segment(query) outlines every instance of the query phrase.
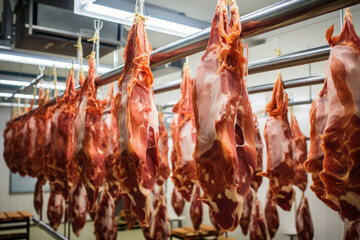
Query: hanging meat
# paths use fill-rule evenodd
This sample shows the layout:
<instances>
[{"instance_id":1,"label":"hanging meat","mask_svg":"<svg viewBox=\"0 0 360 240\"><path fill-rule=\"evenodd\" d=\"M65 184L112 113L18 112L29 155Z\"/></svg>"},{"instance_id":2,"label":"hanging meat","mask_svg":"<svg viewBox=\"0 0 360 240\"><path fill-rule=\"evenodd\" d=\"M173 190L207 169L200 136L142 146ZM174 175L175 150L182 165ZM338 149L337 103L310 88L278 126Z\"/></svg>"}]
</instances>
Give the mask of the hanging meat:
<instances>
[{"instance_id":1,"label":"hanging meat","mask_svg":"<svg viewBox=\"0 0 360 240\"><path fill-rule=\"evenodd\" d=\"M249 231L250 231L250 240L264 240L268 239L267 236L267 227L262 208L260 202L255 195L254 205L253 206L251 216Z\"/></svg>"},{"instance_id":2,"label":"hanging meat","mask_svg":"<svg viewBox=\"0 0 360 240\"><path fill-rule=\"evenodd\" d=\"M162 114L159 114L159 132L160 138L159 145L159 149L161 156L161 160L160 164L159 171L156 183L160 186L164 184L169 176L170 174L170 170L168 160L168 149L169 151L168 144L168 133L167 131L164 123Z\"/></svg>"},{"instance_id":3,"label":"hanging meat","mask_svg":"<svg viewBox=\"0 0 360 240\"><path fill-rule=\"evenodd\" d=\"M314 229L313 225L310 211L308 201L303 192L302 197L300 203L296 212L296 227L297 235L299 240L312 240L314 236Z\"/></svg>"},{"instance_id":4,"label":"hanging meat","mask_svg":"<svg viewBox=\"0 0 360 240\"><path fill-rule=\"evenodd\" d=\"M95 65L94 54L92 54L89 60L89 69L88 74L80 90L76 104L76 109L74 122L75 126L75 137L74 156L73 160L79 174L82 182L87 192L87 197L89 201L89 208L91 212L95 206L95 202L98 196L99 187L102 185L105 175L105 170L104 155L102 149L101 133L102 127L102 110L100 105L100 101L96 99L95 72Z\"/></svg>"},{"instance_id":5,"label":"hanging meat","mask_svg":"<svg viewBox=\"0 0 360 240\"><path fill-rule=\"evenodd\" d=\"M171 234L171 229L170 220L167 211L166 200L165 196L162 196L151 218L151 220L149 232L150 239L157 240L168 240Z\"/></svg>"},{"instance_id":6,"label":"hanging meat","mask_svg":"<svg viewBox=\"0 0 360 240\"><path fill-rule=\"evenodd\" d=\"M251 187L257 192L262 182L262 177L257 175L257 173L259 173L263 171L263 144L261 138L258 121L255 115L256 114L253 114L253 118L255 129L255 134L254 139L255 137L255 143L257 155L257 161L256 168L252 175ZM250 211L251 213L251 208Z\"/></svg>"},{"instance_id":7,"label":"hanging meat","mask_svg":"<svg viewBox=\"0 0 360 240\"><path fill-rule=\"evenodd\" d=\"M165 196L164 194L164 190L163 186L158 187L160 186L155 185L153 191L153 208L156 209L161 198L161 197Z\"/></svg>"},{"instance_id":8,"label":"hanging meat","mask_svg":"<svg viewBox=\"0 0 360 240\"><path fill-rule=\"evenodd\" d=\"M274 238L279 227L279 217L278 212L276 206L276 204L272 201L273 197L272 195L272 191L269 189L266 196L265 215L266 220L267 224L267 228L269 233L270 239L272 239Z\"/></svg>"},{"instance_id":9,"label":"hanging meat","mask_svg":"<svg viewBox=\"0 0 360 240\"><path fill-rule=\"evenodd\" d=\"M85 188L80 180L79 180L77 184L74 185L71 196L70 209L70 220L72 225L72 229L76 236L79 237L82 230L86 223L87 219L87 215L89 207L87 196Z\"/></svg>"},{"instance_id":10,"label":"hanging meat","mask_svg":"<svg viewBox=\"0 0 360 240\"><path fill-rule=\"evenodd\" d=\"M244 46L240 38L241 29L240 18L235 0L231 1L231 19L228 23L226 0L219 0L217 6L206 51L198 66L193 89L193 102L197 134L195 152L196 174L204 194L201 200L212 209L211 213L220 228L224 231L233 231L239 225L244 199L250 190L251 176L256 166L256 150L254 138L254 127L251 106L248 98L244 76L246 72L247 59L243 55Z\"/></svg>"},{"instance_id":11,"label":"hanging meat","mask_svg":"<svg viewBox=\"0 0 360 240\"><path fill-rule=\"evenodd\" d=\"M95 235L97 240L113 240L117 238L117 226L115 220L115 209L114 200L109 192L107 188L107 186L105 186L105 190L102 192L100 201L96 206L96 213L94 221L94 233Z\"/></svg>"},{"instance_id":12,"label":"hanging meat","mask_svg":"<svg viewBox=\"0 0 360 240\"><path fill-rule=\"evenodd\" d=\"M191 199L190 212L190 217L195 231L198 231L203 220L203 208L201 200L200 201L201 195L201 191L200 186L196 183L194 186L194 187Z\"/></svg>"},{"instance_id":13,"label":"hanging meat","mask_svg":"<svg viewBox=\"0 0 360 240\"><path fill-rule=\"evenodd\" d=\"M51 227L56 230L58 227L60 225L64 210L63 207L64 203L64 199L62 195L57 193L56 192L53 186L51 186L49 198L48 203L47 216Z\"/></svg>"},{"instance_id":14,"label":"hanging meat","mask_svg":"<svg viewBox=\"0 0 360 240\"><path fill-rule=\"evenodd\" d=\"M323 166L324 154L320 146L321 142L320 136L324 133L324 131L328 116L328 103L327 84L327 80L325 77L324 85L317 98L313 102L310 108L310 126L311 124L310 133L310 146L308 158L305 162L304 165L305 170L311 174L312 176L313 185L310 186L311 190L315 193L317 197L321 200L328 206L334 210L338 211L338 207L330 201L324 198L325 194L325 190L324 185L320 178L320 174L323 170Z\"/></svg>"},{"instance_id":15,"label":"hanging meat","mask_svg":"<svg viewBox=\"0 0 360 240\"><path fill-rule=\"evenodd\" d=\"M105 116L103 121L102 130L102 138L103 138L102 142L104 155L105 167L105 181L109 187L109 191L113 198L116 199L119 193L120 189L120 185L113 170L113 161L115 158L115 154L118 148L118 136L117 121L115 113L115 105L113 93L114 89L114 82L110 86L108 93L105 99L102 103L102 107Z\"/></svg>"},{"instance_id":16,"label":"hanging meat","mask_svg":"<svg viewBox=\"0 0 360 240\"><path fill-rule=\"evenodd\" d=\"M176 216L181 216L182 213L185 205L185 200L182 196L177 190L175 186L173 189L171 200L171 203L175 212L178 215Z\"/></svg>"},{"instance_id":17,"label":"hanging meat","mask_svg":"<svg viewBox=\"0 0 360 240\"><path fill-rule=\"evenodd\" d=\"M295 170L294 183L298 188L304 192L307 186L307 173L304 168L304 165L303 165L307 158L307 149L306 138L303 134L300 129L297 121L294 114L291 111L291 133L293 141L292 145L293 155L293 159L295 166Z\"/></svg>"},{"instance_id":18,"label":"hanging meat","mask_svg":"<svg viewBox=\"0 0 360 240\"><path fill-rule=\"evenodd\" d=\"M220 231L221 230L217 223L216 222L211 213L212 209L211 211L211 208L209 208L209 217L212 224L216 229L218 231Z\"/></svg>"},{"instance_id":19,"label":"hanging meat","mask_svg":"<svg viewBox=\"0 0 360 240\"><path fill-rule=\"evenodd\" d=\"M245 199L243 206L243 211L240 220L240 226L242 231L244 235L247 235L249 227L251 215L252 209L253 199L254 201L252 191L249 191L249 192L246 198Z\"/></svg>"},{"instance_id":20,"label":"hanging meat","mask_svg":"<svg viewBox=\"0 0 360 240\"><path fill-rule=\"evenodd\" d=\"M175 146L177 143L176 144L177 138L176 139L177 134L178 122L178 118L179 116L177 112L174 112L178 110L173 108L173 112L173 116L172 121L170 126L172 143L171 158L172 172L175 170L176 166L177 158L177 154Z\"/></svg>"},{"instance_id":21,"label":"hanging meat","mask_svg":"<svg viewBox=\"0 0 360 240\"><path fill-rule=\"evenodd\" d=\"M349 221L345 219L345 227L344 236L343 240L356 240L360 239L360 220L352 221L354 222L349 222Z\"/></svg>"},{"instance_id":22,"label":"hanging meat","mask_svg":"<svg viewBox=\"0 0 360 240\"><path fill-rule=\"evenodd\" d=\"M36 186L35 184L34 197L34 207L36 211L36 212L40 217L41 215L42 208L43 206L43 186L45 183L45 181L41 179L37 179Z\"/></svg>"},{"instance_id":23,"label":"hanging meat","mask_svg":"<svg viewBox=\"0 0 360 240\"><path fill-rule=\"evenodd\" d=\"M181 85L181 97L178 103L174 107L173 112L177 113L177 126L174 144L177 154L175 166L173 170L172 180L176 188L186 201L190 201L193 187L196 182L195 167L195 162L193 158L193 154L195 146L196 133L191 91L193 81L192 81L187 63L185 63L183 70L183 79Z\"/></svg>"},{"instance_id":24,"label":"hanging meat","mask_svg":"<svg viewBox=\"0 0 360 240\"><path fill-rule=\"evenodd\" d=\"M272 98L266 107L266 110L269 116L265 125L264 136L266 142L267 156L267 172L261 173L261 176L269 178L269 186L273 195L273 201L285 211L290 211L295 195L294 189L292 187L294 175L294 166L292 157L292 140L290 126L287 117L287 112L288 98L286 93L284 93L284 88L280 72L274 85Z\"/></svg>"},{"instance_id":25,"label":"hanging meat","mask_svg":"<svg viewBox=\"0 0 360 240\"><path fill-rule=\"evenodd\" d=\"M124 210L126 221L128 231L129 230L133 229L134 226L137 220L137 216L136 215L132 209L131 205L131 201L125 196L123 202L124 206Z\"/></svg>"},{"instance_id":26,"label":"hanging meat","mask_svg":"<svg viewBox=\"0 0 360 240\"><path fill-rule=\"evenodd\" d=\"M334 26L330 27L326 33L326 38L331 46L331 50L326 74L328 91L329 105L332 109L328 113L328 117L324 132L321 146L325 155L323 165L323 170L320 174L320 178L324 184L326 193L324 197L338 207L342 216L352 221L356 220L360 218L360 163L359 159L360 153L360 99L359 95L360 89L360 51L360 40L355 31L352 20L350 10L346 8L344 20L344 25L340 36L332 37Z\"/></svg>"},{"instance_id":27,"label":"hanging meat","mask_svg":"<svg viewBox=\"0 0 360 240\"><path fill-rule=\"evenodd\" d=\"M160 154L158 150L159 129L158 124L158 115L154 100L153 86L153 78L149 64L150 63L149 54L152 49L147 37L144 27L144 18L138 14L134 19L134 23L128 35L127 45L124 51L125 66L123 74L119 81L119 92L116 97L116 114L118 123L120 147L114 163L114 170L120 183L121 188L131 201L133 209L142 225L149 225L149 217L151 206L150 194L156 180L160 162Z\"/></svg>"}]
</instances>

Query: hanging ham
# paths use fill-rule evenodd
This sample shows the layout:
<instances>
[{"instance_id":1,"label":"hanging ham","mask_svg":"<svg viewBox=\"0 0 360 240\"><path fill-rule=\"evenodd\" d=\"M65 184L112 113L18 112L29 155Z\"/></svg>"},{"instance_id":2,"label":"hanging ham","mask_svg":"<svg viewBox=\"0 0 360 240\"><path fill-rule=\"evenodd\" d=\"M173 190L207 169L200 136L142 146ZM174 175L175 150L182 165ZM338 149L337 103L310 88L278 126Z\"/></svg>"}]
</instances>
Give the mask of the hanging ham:
<instances>
[{"instance_id":1,"label":"hanging ham","mask_svg":"<svg viewBox=\"0 0 360 240\"><path fill-rule=\"evenodd\" d=\"M85 188L80 180L79 180L77 184L75 184L73 190L72 190L70 206L70 220L72 225L72 229L76 236L79 237L81 232L85 225L87 220L87 215L89 207L89 205Z\"/></svg>"},{"instance_id":2,"label":"hanging ham","mask_svg":"<svg viewBox=\"0 0 360 240\"><path fill-rule=\"evenodd\" d=\"M249 191L249 192L244 202L243 207L243 211L240 220L240 226L242 231L244 235L247 235L249 228L250 221L252 209L253 199L254 201L252 191Z\"/></svg>"},{"instance_id":3,"label":"hanging ham","mask_svg":"<svg viewBox=\"0 0 360 240\"><path fill-rule=\"evenodd\" d=\"M253 114L253 118L255 129L255 134L254 139L255 137L255 143L257 155L257 161L256 168L252 175L251 187L257 192L262 182L262 177L257 175L257 173L259 173L263 171L263 144L261 138L258 121L255 115L256 114Z\"/></svg>"},{"instance_id":4,"label":"hanging ham","mask_svg":"<svg viewBox=\"0 0 360 240\"><path fill-rule=\"evenodd\" d=\"M206 51L197 69L193 90L193 102L197 134L195 152L196 174L204 194L201 200L212 209L211 215L223 231L234 231L239 224L244 200L250 190L251 176L256 166L256 151L254 139L254 127L251 106L248 99L244 76L246 72L247 59L243 55L244 46L240 39L241 27L238 8L234 0L231 3L231 19L229 24L228 19L226 0L219 0L217 6L211 29L210 37Z\"/></svg>"},{"instance_id":5,"label":"hanging ham","mask_svg":"<svg viewBox=\"0 0 360 240\"><path fill-rule=\"evenodd\" d=\"M250 225L249 229L250 233L250 240L264 240L268 239L267 236L267 226L265 220L263 211L259 200L258 200L255 195L255 198L251 215Z\"/></svg>"},{"instance_id":6,"label":"hanging ham","mask_svg":"<svg viewBox=\"0 0 360 240\"><path fill-rule=\"evenodd\" d=\"M265 216L267 224L267 228L269 233L270 239L272 239L274 238L279 227L279 217L278 212L276 206L276 204L272 201L273 197L272 195L272 191L269 189L266 196L265 212Z\"/></svg>"},{"instance_id":7,"label":"hanging ham","mask_svg":"<svg viewBox=\"0 0 360 240\"><path fill-rule=\"evenodd\" d=\"M301 199L301 200L296 213L296 227L297 235L299 240L312 240L314 236L314 229L313 225L310 211L308 201L304 194L304 192Z\"/></svg>"},{"instance_id":8,"label":"hanging ham","mask_svg":"<svg viewBox=\"0 0 360 240\"><path fill-rule=\"evenodd\" d=\"M119 81L119 92L116 97L116 114L118 123L119 135L119 149L114 162L114 170L120 183L121 189L126 193L132 204L131 205L139 220L144 225L149 225L149 217L151 206L150 194L155 183L160 161L160 154L158 150L159 129L158 124L158 115L154 100L153 87L153 77L149 65L150 61L149 54L152 49L147 37L144 27L144 18L138 14L134 19L134 23L128 35L127 45L124 51L125 64L123 74Z\"/></svg>"},{"instance_id":9,"label":"hanging ham","mask_svg":"<svg viewBox=\"0 0 360 240\"><path fill-rule=\"evenodd\" d=\"M174 107L173 112L178 114L177 119L177 126L174 144L177 154L175 166L173 173L172 180L176 188L186 201L190 201L193 187L196 182L195 167L195 162L193 158L193 154L195 146L196 131L195 127L194 112L192 104L192 97L191 92L193 80L192 81L187 63L185 63L183 70L183 79L181 85L181 97L178 103Z\"/></svg>"},{"instance_id":10,"label":"hanging ham","mask_svg":"<svg viewBox=\"0 0 360 240\"><path fill-rule=\"evenodd\" d=\"M79 174L82 182L87 192L87 197L89 201L89 207L90 211L94 209L96 198L97 200L99 188L103 183L105 175L105 170L104 155L102 149L101 135L102 125L102 111L100 102L96 97L95 74L95 65L94 54L91 54L89 61L89 69L88 74L80 90L76 104L76 109L74 122L75 126L75 137L74 156L73 160Z\"/></svg>"},{"instance_id":11,"label":"hanging ham","mask_svg":"<svg viewBox=\"0 0 360 240\"><path fill-rule=\"evenodd\" d=\"M171 203L175 212L178 215L176 216L181 216L182 213L185 205L185 200L182 196L177 190L174 186L171 199Z\"/></svg>"},{"instance_id":12,"label":"hanging ham","mask_svg":"<svg viewBox=\"0 0 360 240\"><path fill-rule=\"evenodd\" d=\"M339 209L339 213L344 217L352 221L356 220L360 218L360 163L359 159L360 153L360 83L360 40L355 31L352 20L350 10L346 8L344 20L344 25L340 36L332 37L334 26L330 27L326 33L326 37L331 47L330 55L326 73L329 103L332 109L328 113L328 117L324 132L321 138L322 142L321 146L324 152L323 170L320 174L320 178L324 184L326 193L323 197L331 202Z\"/></svg>"},{"instance_id":13,"label":"hanging ham","mask_svg":"<svg viewBox=\"0 0 360 240\"><path fill-rule=\"evenodd\" d=\"M64 199L62 195L57 193L56 192L53 186L51 186L51 188L48 203L47 216L51 227L56 230L58 227L60 225L64 210L63 207L64 203Z\"/></svg>"},{"instance_id":14,"label":"hanging ham","mask_svg":"<svg viewBox=\"0 0 360 240\"><path fill-rule=\"evenodd\" d=\"M164 123L162 114L159 114L159 132L160 138L159 145L159 149L161 156L161 160L160 164L159 171L156 183L160 186L164 184L169 176L170 174L170 170L168 160L168 149L169 151L168 144L168 133L167 131Z\"/></svg>"},{"instance_id":15,"label":"hanging ham","mask_svg":"<svg viewBox=\"0 0 360 240\"><path fill-rule=\"evenodd\" d=\"M291 111L291 133L293 141L292 145L293 153L293 158L295 167L294 169L295 173L294 180L294 185L296 185L300 190L305 191L305 190L307 186L307 173L304 168L304 165L303 165L307 158L307 149L306 138L303 134L300 129L297 121L294 114Z\"/></svg>"},{"instance_id":16,"label":"hanging ham","mask_svg":"<svg viewBox=\"0 0 360 240\"><path fill-rule=\"evenodd\" d=\"M195 231L198 231L203 220L203 208L201 200L200 201L201 195L201 191L200 186L196 183L194 186L194 187L191 199L190 212L190 217Z\"/></svg>"},{"instance_id":17,"label":"hanging ham","mask_svg":"<svg viewBox=\"0 0 360 240\"><path fill-rule=\"evenodd\" d=\"M266 142L267 156L267 172L261 173L261 176L269 178L269 186L273 195L273 201L285 211L290 211L295 195L294 189L292 187L294 175L294 166L292 157L292 140L290 126L287 117L287 112L288 98L286 93L284 93L284 88L280 72L274 85L272 98L266 107L266 110L269 116L265 125L264 136Z\"/></svg>"}]
</instances>

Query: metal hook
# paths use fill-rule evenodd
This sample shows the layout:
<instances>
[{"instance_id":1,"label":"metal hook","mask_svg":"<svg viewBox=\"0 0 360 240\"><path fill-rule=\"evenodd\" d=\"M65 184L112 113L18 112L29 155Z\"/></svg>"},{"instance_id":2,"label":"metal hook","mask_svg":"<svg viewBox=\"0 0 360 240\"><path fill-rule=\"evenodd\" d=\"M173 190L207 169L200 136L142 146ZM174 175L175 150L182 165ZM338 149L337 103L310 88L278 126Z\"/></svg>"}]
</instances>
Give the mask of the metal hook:
<instances>
[{"instance_id":1,"label":"metal hook","mask_svg":"<svg viewBox=\"0 0 360 240\"><path fill-rule=\"evenodd\" d=\"M102 29L103 25L103 21L99 19L95 19L94 21L94 25L95 31L100 31Z\"/></svg>"},{"instance_id":2,"label":"metal hook","mask_svg":"<svg viewBox=\"0 0 360 240\"><path fill-rule=\"evenodd\" d=\"M44 73L45 67L46 66L42 65L40 66L39 67L40 75L43 75Z\"/></svg>"}]
</instances>

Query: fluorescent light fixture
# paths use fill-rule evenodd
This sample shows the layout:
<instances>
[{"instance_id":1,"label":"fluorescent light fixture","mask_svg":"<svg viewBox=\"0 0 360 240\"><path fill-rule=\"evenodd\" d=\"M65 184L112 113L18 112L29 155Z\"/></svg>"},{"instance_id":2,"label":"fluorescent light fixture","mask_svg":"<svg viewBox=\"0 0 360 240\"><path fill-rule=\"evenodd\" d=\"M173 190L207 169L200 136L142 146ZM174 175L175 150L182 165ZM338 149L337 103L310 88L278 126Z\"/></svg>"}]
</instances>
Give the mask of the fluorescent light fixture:
<instances>
[{"instance_id":1,"label":"fluorescent light fixture","mask_svg":"<svg viewBox=\"0 0 360 240\"><path fill-rule=\"evenodd\" d=\"M4 102L0 102L0 107L15 107L13 108L20 107L28 107L32 106L30 104L26 104L20 103L21 104L16 103ZM35 105L34 103L33 108L34 108L38 106L39 105Z\"/></svg>"},{"instance_id":2,"label":"fluorescent light fixture","mask_svg":"<svg viewBox=\"0 0 360 240\"><path fill-rule=\"evenodd\" d=\"M10 80L0 79L0 84L6 85L17 86L27 86L31 83L30 82L20 81ZM45 82L37 84L37 88L43 87L45 89L55 89L55 85L52 83L48 83ZM65 84L61 83L62 84L57 83L56 88L58 90L64 91L66 87Z\"/></svg>"},{"instance_id":3,"label":"fluorescent light fixture","mask_svg":"<svg viewBox=\"0 0 360 240\"><path fill-rule=\"evenodd\" d=\"M89 2L81 5L82 0L78 3L79 0L75 0L75 4L74 11L77 14L84 15L90 17L97 18L126 25L131 26L133 23L134 17L134 13L113 8ZM147 16L146 25L146 29L160 32L181 37L185 37L192 34L196 33L202 29L182 24L160 19L152 16Z\"/></svg>"},{"instance_id":4,"label":"fluorescent light fixture","mask_svg":"<svg viewBox=\"0 0 360 240\"><path fill-rule=\"evenodd\" d=\"M15 94L14 98L22 98L33 99L34 97L35 96L28 94ZM12 93L0 93L0 97L11 97L12 95ZM38 96L37 96L34 98L38 99Z\"/></svg>"}]
</instances>

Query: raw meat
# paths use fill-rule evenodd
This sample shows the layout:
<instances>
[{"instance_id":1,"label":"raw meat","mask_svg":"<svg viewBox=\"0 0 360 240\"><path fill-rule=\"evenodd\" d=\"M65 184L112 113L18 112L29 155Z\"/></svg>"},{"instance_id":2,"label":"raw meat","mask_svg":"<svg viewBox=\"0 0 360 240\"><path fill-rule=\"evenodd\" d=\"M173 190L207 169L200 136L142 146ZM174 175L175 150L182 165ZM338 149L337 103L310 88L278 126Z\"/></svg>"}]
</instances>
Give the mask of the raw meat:
<instances>
[{"instance_id":1,"label":"raw meat","mask_svg":"<svg viewBox=\"0 0 360 240\"><path fill-rule=\"evenodd\" d=\"M220 228L214 219L211 213L212 209L211 211L211 208L209 208L209 217L212 224L218 231L222 230Z\"/></svg>"},{"instance_id":2,"label":"raw meat","mask_svg":"<svg viewBox=\"0 0 360 240\"><path fill-rule=\"evenodd\" d=\"M177 111L179 109L174 109L172 110L173 112L174 113L173 116L172 121L170 126L172 142L173 143L171 152L171 156L172 172L175 170L176 166L177 158L177 154L175 146L177 143L176 144L177 138L176 139L177 134L178 122L178 118L179 116L177 112L175 112L173 111Z\"/></svg>"},{"instance_id":3,"label":"raw meat","mask_svg":"<svg viewBox=\"0 0 360 240\"><path fill-rule=\"evenodd\" d=\"M168 240L171 234L171 229L170 220L167 212L167 208L165 198L166 200L165 196L162 196L151 218L151 220L149 232L150 239L157 240Z\"/></svg>"},{"instance_id":4,"label":"raw meat","mask_svg":"<svg viewBox=\"0 0 360 240\"><path fill-rule=\"evenodd\" d=\"M43 188L42 188L45 183L45 181L40 179L38 179L35 186L34 197L34 207L36 211L36 212L40 217L43 205Z\"/></svg>"},{"instance_id":5,"label":"raw meat","mask_svg":"<svg viewBox=\"0 0 360 240\"><path fill-rule=\"evenodd\" d=\"M254 139L255 137L255 143L257 155L257 161L256 168L253 174L252 175L251 187L257 192L262 182L262 177L257 175L257 173L259 173L263 171L263 144L261 138L259 127L259 124L255 115L254 113L253 116L253 117L255 129L255 134Z\"/></svg>"},{"instance_id":6,"label":"raw meat","mask_svg":"<svg viewBox=\"0 0 360 240\"><path fill-rule=\"evenodd\" d=\"M272 98L266 107L266 110L269 116L265 125L264 136L266 142L267 156L267 172L261 173L261 176L269 178L269 186L273 195L273 201L285 211L290 211L293 202L295 197L295 192L292 187L294 176L294 168L292 150L292 140L290 126L287 117L287 112L288 98L286 93L284 93L284 88L281 76L280 72L274 85Z\"/></svg>"},{"instance_id":7,"label":"raw meat","mask_svg":"<svg viewBox=\"0 0 360 240\"><path fill-rule=\"evenodd\" d=\"M250 240L266 240L267 238L267 226L264 218L264 214L259 200L255 197L254 204L251 215L250 226L249 228L250 232Z\"/></svg>"},{"instance_id":8,"label":"raw meat","mask_svg":"<svg viewBox=\"0 0 360 240\"><path fill-rule=\"evenodd\" d=\"M160 164L159 171L156 183L160 186L164 184L169 176L170 174L170 170L168 160L168 149L169 151L168 144L168 133L164 124L162 114L159 114L159 134L160 136L159 149L161 156L161 160Z\"/></svg>"},{"instance_id":9,"label":"raw meat","mask_svg":"<svg viewBox=\"0 0 360 240\"><path fill-rule=\"evenodd\" d=\"M339 208L339 213L344 217L352 221L360 219L360 110L360 39L355 32L351 16L350 9L345 10L344 25L340 36L332 37L334 26L330 27L326 33L326 38L331 46L331 50L326 74L327 78L329 105L332 109L328 113L328 117L324 132L321 146L324 152L325 156L323 164L323 170L320 174L320 178L324 184L326 193L324 197Z\"/></svg>"},{"instance_id":10,"label":"raw meat","mask_svg":"<svg viewBox=\"0 0 360 240\"><path fill-rule=\"evenodd\" d=\"M349 222L349 221L345 219L345 227L344 236L343 240L356 240L360 239L360 220L352 221L354 222Z\"/></svg>"},{"instance_id":11,"label":"raw meat","mask_svg":"<svg viewBox=\"0 0 360 240\"><path fill-rule=\"evenodd\" d=\"M115 209L114 200L111 195L107 189L107 185L104 191L102 192L100 201L96 206L96 213L94 221L94 229L95 227L94 233L96 237L97 240L113 240L117 238L117 226L115 220Z\"/></svg>"},{"instance_id":12,"label":"raw meat","mask_svg":"<svg viewBox=\"0 0 360 240\"><path fill-rule=\"evenodd\" d=\"M63 207L64 203L64 199L62 195L57 193L56 192L53 186L51 186L50 194L48 202L47 216L51 227L56 230L61 222L62 216L64 211Z\"/></svg>"},{"instance_id":13,"label":"raw meat","mask_svg":"<svg viewBox=\"0 0 360 240\"><path fill-rule=\"evenodd\" d=\"M156 207L157 207L160 200L162 196L166 196L164 194L164 190L163 186L158 187L160 186L155 185L153 191L153 208L156 209Z\"/></svg>"},{"instance_id":14,"label":"raw meat","mask_svg":"<svg viewBox=\"0 0 360 240\"><path fill-rule=\"evenodd\" d=\"M175 186L173 189L171 201L172 205L174 210L177 215L177 216L181 216L182 213L185 205L185 200L182 196L177 190Z\"/></svg>"},{"instance_id":15,"label":"raw meat","mask_svg":"<svg viewBox=\"0 0 360 240\"><path fill-rule=\"evenodd\" d=\"M81 181L79 180L77 184L74 185L71 196L70 209L70 220L72 225L72 229L76 236L79 237L81 232L81 231L85 225L87 220L87 215L89 207L86 191Z\"/></svg>"},{"instance_id":16,"label":"raw meat","mask_svg":"<svg viewBox=\"0 0 360 240\"><path fill-rule=\"evenodd\" d=\"M94 54L92 54L89 60L89 69L88 74L79 93L77 102L76 103L76 110L74 122L75 126L75 138L74 156L73 160L79 174L82 182L87 192L87 197L89 201L89 208L91 212L94 209L96 198L97 200L99 188L103 183L105 175L105 170L104 155L102 149L101 133L102 127L102 110L100 105L100 101L96 99L95 70Z\"/></svg>"},{"instance_id":17,"label":"raw meat","mask_svg":"<svg viewBox=\"0 0 360 240\"><path fill-rule=\"evenodd\" d=\"M240 226L242 231L244 235L247 235L249 227L251 215L252 209L253 200L253 196L252 191L249 191L249 192L244 202L243 207L243 211L240 220Z\"/></svg>"},{"instance_id":18,"label":"raw meat","mask_svg":"<svg viewBox=\"0 0 360 240\"><path fill-rule=\"evenodd\" d=\"M314 236L314 229L311 217L309 206L307 199L304 195L304 193L303 192L302 198L298 207L296 214L296 227L297 235L299 240L312 240Z\"/></svg>"},{"instance_id":19,"label":"raw meat","mask_svg":"<svg viewBox=\"0 0 360 240\"><path fill-rule=\"evenodd\" d=\"M304 163L304 167L306 171L312 174L313 185L310 186L311 190L315 193L317 197L321 200L328 206L337 212L338 207L328 200L327 200L322 196L325 196L325 190L324 185L320 178L320 174L323 170L323 166L324 154L320 146L321 142L320 136L324 133L325 126L327 121L328 113L328 106L327 83L326 77L323 87L318 96L313 102L310 108L310 126L311 124L310 133L310 146L308 159Z\"/></svg>"},{"instance_id":20,"label":"raw meat","mask_svg":"<svg viewBox=\"0 0 360 240\"><path fill-rule=\"evenodd\" d=\"M211 215L223 231L234 231L239 224L244 199L250 190L251 176L256 167L256 151L254 137L254 127L251 106L248 99L244 76L246 72L247 59L243 55L244 46L240 39L241 27L238 8L234 0L231 3L231 19L228 23L226 0L219 0L213 21L208 45L205 53L198 66L193 89L193 102L197 134L195 152L196 174L201 187L204 192L202 199L212 210Z\"/></svg>"},{"instance_id":21,"label":"raw meat","mask_svg":"<svg viewBox=\"0 0 360 240\"><path fill-rule=\"evenodd\" d=\"M293 159L295 166L295 170L294 183L300 190L305 191L305 190L307 186L307 173L305 170L303 165L307 158L307 149L306 138L301 131L298 124L294 114L292 112L291 115L291 133L293 141L292 145L293 153Z\"/></svg>"},{"instance_id":22,"label":"raw meat","mask_svg":"<svg viewBox=\"0 0 360 240\"><path fill-rule=\"evenodd\" d=\"M272 191L269 189L267 193L266 199L265 212L265 216L269 233L270 239L273 239L274 238L279 227L279 217L278 212L276 206L276 204L272 201L273 197L272 195Z\"/></svg>"},{"instance_id":23,"label":"raw meat","mask_svg":"<svg viewBox=\"0 0 360 240\"><path fill-rule=\"evenodd\" d=\"M129 230L131 230L135 224L137 220L137 216L136 215L132 209L131 202L125 195L124 198L124 209L126 221L128 231Z\"/></svg>"},{"instance_id":24,"label":"raw meat","mask_svg":"<svg viewBox=\"0 0 360 240\"><path fill-rule=\"evenodd\" d=\"M114 82L110 86L107 97L105 99L102 103L102 107L105 116L103 121L102 130L102 136L103 140L102 140L104 156L105 166L105 181L109 187L109 191L113 198L116 199L118 195L120 190L120 186L119 182L116 177L116 175L113 169L113 161L115 158L115 154L118 148L118 136L117 121L115 113L115 104L113 95L114 87Z\"/></svg>"},{"instance_id":25,"label":"raw meat","mask_svg":"<svg viewBox=\"0 0 360 240\"><path fill-rule=\"evenodd\" d=\"M153 77L149 65L150 63L149 54L152 49L148 41L144 26L144 17L137 15L134 20L134 23L128 35L127 45L124 51L125 66L123 74L119 81L119 92L116 97L116 114L118 123L119 135L119 142L120 146L114 162L114 170L120 183L122 191L126 193L131 202L132 207L142 225L149 225L151 204L150 194L155 183L160 163L160 154L158 150L159 131L158 122L158 115L154 100L153 86Z\"/></svg>"},{"instance_id":26,"label":"raw meat","mask_svg":"<svg viewBox=\"0 0 360 240\"><path fill-rule=\"evenodd\" d=\"M193 154L195 146L196 132L195 125L194 112L192 104L192 97L191 93L192 85L193 84L187 64L184 64L183 73L183 79L181 85L181 97L178 103L174 107L173 112L177 113L177 126L174 144L177 154L175 166L173 170L172 180L176 188L186 201L190 201L193 187L196 182L195 167L195 162L193 158Z\"/></svg>"},{"instance_id":27,"label":"raw meat","mask_svg":"<svg viewBox=\"0 0 360 240\"><path fill-rule=\"evenodd\" d=\"M201 191L200 186L196 183L194 186L194 187L191 200L190 211L190 215L193 226L196 231L198 231L203 220L203 208L201 200L200 201L201 195Z\"/></svg>"}]
</instances>

